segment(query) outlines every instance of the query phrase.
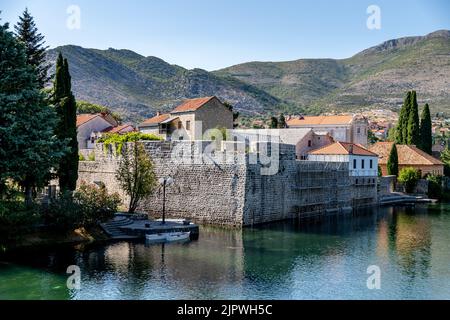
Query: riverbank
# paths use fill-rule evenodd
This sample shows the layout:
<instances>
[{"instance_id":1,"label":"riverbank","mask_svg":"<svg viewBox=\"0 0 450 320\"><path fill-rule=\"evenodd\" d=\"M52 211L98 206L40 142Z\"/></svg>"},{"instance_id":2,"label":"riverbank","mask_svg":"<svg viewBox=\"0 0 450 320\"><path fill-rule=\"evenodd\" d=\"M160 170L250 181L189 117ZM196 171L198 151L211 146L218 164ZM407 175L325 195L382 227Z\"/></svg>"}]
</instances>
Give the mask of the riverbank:
<instances>
[{"instance_id":1,"label":"riverbank","mask_svg":"<svg viewBox=\"0 0 450 320\"><path fill-rule=\"evenodd\" d=\"M99 242L105 242L110 239L100 227L92 227L87 229L83 228L76 229L65 233L58 233L46 231L39 231L24 235L22 235L15 239L10 239L0 243L0 248L2 252L19 249L52 247L56 245L73 245L73 246L81 244Z\"/></svg>"}]
</instances>

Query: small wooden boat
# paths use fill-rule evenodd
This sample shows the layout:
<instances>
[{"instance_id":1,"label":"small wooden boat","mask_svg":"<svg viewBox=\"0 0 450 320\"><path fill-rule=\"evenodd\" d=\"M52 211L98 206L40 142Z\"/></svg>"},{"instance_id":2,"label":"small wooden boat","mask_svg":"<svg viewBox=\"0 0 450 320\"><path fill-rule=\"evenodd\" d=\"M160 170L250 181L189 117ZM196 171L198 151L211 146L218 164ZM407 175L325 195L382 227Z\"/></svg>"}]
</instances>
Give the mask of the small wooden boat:
<instances>
[{"instance_id":1,"label":"small wooden boat","mask_svg":"<svg viewBox=\"0 0 450 320\"><path fill-rule=\"evenodd\" d=\"M146 234L146 238L147 242L157 243L166 242L176 242L185 241L189 239L190 237L190 232L172 232L168 233L148 234Z\"/></svg>"}]
</instances>

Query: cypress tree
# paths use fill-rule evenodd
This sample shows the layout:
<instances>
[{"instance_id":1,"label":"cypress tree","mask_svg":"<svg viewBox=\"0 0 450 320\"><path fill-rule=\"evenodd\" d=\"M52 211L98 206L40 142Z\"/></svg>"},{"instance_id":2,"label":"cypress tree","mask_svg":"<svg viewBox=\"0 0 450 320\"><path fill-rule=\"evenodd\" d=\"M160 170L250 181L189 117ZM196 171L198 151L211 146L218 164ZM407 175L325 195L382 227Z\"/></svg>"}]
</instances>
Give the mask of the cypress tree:
<instances>
[{"instance_id":1,"label":"cypress tree","mask_svg":"<svg viewBox=\"0 0 450 320\"><path fill-rule=\"evenodd\" d=\"M78 176L78 147L76 121L76 102L71 90L71 78L67 59L63 59L61 53L59 53L56 65L56 72L54 84L53 97L55 106L59 119L56 130L56 134L60 140L64 140L68 142L69 147L69 151L60 161L58 173L60 189L62 191L71 191L75 190Z\"/></svg>"},{"instance_id":2,"label":"cypress tree","mask_svg":"<svg viewBox=\"0 0 450 320\"><path fill-rule=\"evenodd\" d=\"M395 142L392 146L387 163L387 171L388 175L393 175L397 176L398 174L398 155L397 150Z\"/></svg>"},{"instance_id":3,"label":"cypress tree","mask_svg":"<svg viewBox=\"0 0 450 320\"><path fill-rule=\"evenodd\" d=\"M412 91L411 96L409 112L408 118L407 133L407 144L414 145L418 146L420 143L420 131L419 122L418 107L416 93L415 91Z\"/></svg>"},{"instance_id":4,"label":"cypress tree","mask_svg":"<svg viewBox=\"0 0 450 320\"><path fill-rule=\"evenodd\" d=\"M420 149L429 154L432 154L432 125L430 112L428 104L425 104L424 108L421 114L420 125Z\"/></svg>"},{"instance_id":5,"label":"cypress tree","mask_svg":"<svg viewBox=\"0 0 450 320\"><path fill-rule=\"evenodd\" d=\"M407 142L407 126L409 114L409 110L410 108L409 106L410 102L411 92L408 91L401 109L400 111L398 123L396 129L395 142L398 144L406 144Z\"/></svg>"},{"instance_id":6,"label":"cypress tree","mask_svg":"<svg viewBox=\"0 0 450 320\"><path fill-rule=\"evenodd\" d=\"M39 33L33 18L28 11L26 8L23 13L15 27L16 38L24 44L26 49L27 63L36 69L39 87L43 89L45 85L50 79L48 72L50 65L46 60L46 51L49 46L45 46L44 36Z\"/></svg>"},{"instance_id":7,"label":"cypress tree","mask_svg":"<svg viewBox=\"0 0 450 320\"><path fill-rule=\"evenodd\" d=\"M285 118L283 114L281 114L278 121L278 127L281 128L287 128L287 124Z\"/></svg>"},{"instance_id":8,"label":"cypress tree","mask_svg":"<svg viewBox=\"0 0 450 320\"><path fill-rule=\"evenodd\" d=\"M278 120L277 118L272 116L271 118L270 127L271 128L278 128Z\"/></svg>"}]
</instances>

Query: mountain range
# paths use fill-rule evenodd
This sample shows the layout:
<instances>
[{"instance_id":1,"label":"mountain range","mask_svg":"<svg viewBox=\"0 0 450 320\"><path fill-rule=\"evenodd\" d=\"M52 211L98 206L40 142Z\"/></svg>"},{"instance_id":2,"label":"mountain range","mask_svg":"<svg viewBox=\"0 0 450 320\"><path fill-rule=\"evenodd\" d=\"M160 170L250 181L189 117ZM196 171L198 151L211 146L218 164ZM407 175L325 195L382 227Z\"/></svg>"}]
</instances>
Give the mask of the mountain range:
<instances>
[{"instance_id":1,"label":"mountain range","mask_svg":"<svg viewBox=\"0 0 450 320\"><path fill-rule=\"evenodd\" d=\"M433 112L450 110L450 30L440 30L424 36L408 37L390 40L365 50L347 59L304 59L282 62L249 62L210 72L200 69L189 70L176 65L172 65L157 57L145 57L129 50L110 49L106 50L90 49L69 45L49 50L47 57L53 65L59 51L69 60L73 90L77 99L104 105L123 115L126 120L135 121L151 116L157 111L167 111L185 98L214 95L233 104L235 109L245 115L254 116L280 112L293 113L347 112L369 108L388 108L394 110L400 107L406 91L416 89L420 103L429 103Z\"/></svg>"}]
</instances>

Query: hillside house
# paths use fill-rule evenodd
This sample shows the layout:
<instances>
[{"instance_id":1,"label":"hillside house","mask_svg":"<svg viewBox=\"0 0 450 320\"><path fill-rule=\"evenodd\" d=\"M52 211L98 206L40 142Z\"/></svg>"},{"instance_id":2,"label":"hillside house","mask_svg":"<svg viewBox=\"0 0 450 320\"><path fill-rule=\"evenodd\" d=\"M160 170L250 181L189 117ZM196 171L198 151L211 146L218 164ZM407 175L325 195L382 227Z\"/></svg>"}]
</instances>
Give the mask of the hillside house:
<instances>
[{"instance_id":1,"label":"hillside house","mask_svg":"<svg viewBox=\"0 0 450 320\"><path fill-rule=\"evenodd\" d=\"M440 175L444 175L444 167L442 162L413 145L397 145L398 161L400 170L406 167L412 167L421 171L423 176L429 174ZM387 170L387 163L393 142L378 142L370 147L369 150L379 155L379 163L383 175L388 175Z\"/></svg>"},{"instance_id":2,"label":"hillside house","mask_svg":"<svg viewBox=\"0 0 450 320\"><path fill-rule=\"evenodd\" d=\"M233 129L233 112L216 97L206 97L186 100L169 113L165 114L156 113L156 116L146 120L137 126L141 133L149 133L158 135L167 140L175 139L176 140L203 140L204 133L209 129L220 128Z\"/></svg>"},{"instance_id":3,"label":"hillside house","mask_svg":"<svg viewBox=\"0 0 450 320\"><path fill-rule=\"evenodd\" d=\"M100 138L102 134L107 133L123 133L130 132L135 130L133 126L129 125L119 125L117 121L109 114L105 113L97 113L95 114L83 114L77 115L77 133L78 147L80 150L85 149L90 149L94 148L94 144L97 139Z\"/></svg>"},{"instance_id":4,"label":"hillside house","mask_svg":"<svg viewBox=\"0 0 450 320\"><path fill-rule=\"evenodd\" d=\"M289 128L310 128L314 131L327 132L333 137L335 141L348 142L367 146L368 140L367 140L369 125L368 119L360 115L336 115L334 116L300 116L288 118L286 122Z\"/></svg>"}]
</instances>

